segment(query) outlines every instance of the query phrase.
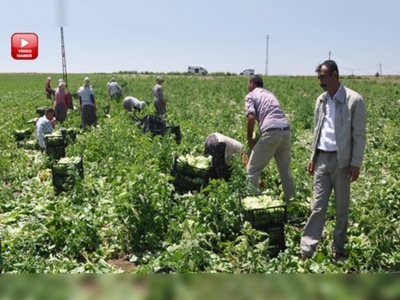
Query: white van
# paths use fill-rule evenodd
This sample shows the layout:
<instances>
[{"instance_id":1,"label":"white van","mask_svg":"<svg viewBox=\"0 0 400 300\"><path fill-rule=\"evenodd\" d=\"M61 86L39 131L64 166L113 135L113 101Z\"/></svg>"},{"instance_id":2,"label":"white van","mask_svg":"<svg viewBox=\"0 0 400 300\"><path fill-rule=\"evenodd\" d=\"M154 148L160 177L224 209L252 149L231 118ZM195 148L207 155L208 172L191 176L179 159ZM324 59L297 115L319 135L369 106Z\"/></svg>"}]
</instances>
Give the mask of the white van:
<instances>
[{"instance_id":1,"label":"white van","mask_svg":"<svg viewBox=\"0 0 400 300\"><path fill-rule=\"evenodd\" d=\"M248 76L249 75L251 76L255 74L255 70L253 69L247 69L243 70L240 74L240 75L244 75Z\"/></svg>"},{"instance_id":2,"label":"white van","mask_svg":"<svg viewBox=\"0 0 400 300\"><path fill-rule=\"evenodd\" d=\"M188 72L189 74L204 75L208 74L208 71L202 66L189 66L188 68Z\"/></svg>"}]
</instances>

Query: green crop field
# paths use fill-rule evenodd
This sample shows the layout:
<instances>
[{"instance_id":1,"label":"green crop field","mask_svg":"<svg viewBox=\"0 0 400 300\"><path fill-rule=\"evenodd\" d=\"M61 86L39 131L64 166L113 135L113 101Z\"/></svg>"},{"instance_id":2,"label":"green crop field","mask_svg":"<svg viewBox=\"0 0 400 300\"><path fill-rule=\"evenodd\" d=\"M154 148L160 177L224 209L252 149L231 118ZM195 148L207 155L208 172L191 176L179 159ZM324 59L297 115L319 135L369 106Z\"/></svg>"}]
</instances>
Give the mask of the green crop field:
<instances>
[{"instance_id":1,"label":"green crop field","mask_svg":"<svg viewBox=\"0 0 400 300\"><path fill-rule=\"evenodd\" d=\"M52 161L42 152L17 147L14 131L35 127L26 121L37 117L36 107L51 106L44 93L45 74L0 74L0 210L1 268L3 273L151 273L163 267L170 267L178 273L387 273L400 270L400 190L399 186L400 162L400 87L395 78L343 78L342 82L363 95L368 111L367 145L361 178L352 185L352 198L347 246L349 260L340 264L332 261L330 248L335 215L333 197L327 213L323 238L313 259L303 261L297 256L303 222L285 225L286 250L274 258L268 254L270 239L246 223L242 224L239 198L249 190L245 172L239 157L233 161L233 177L230 183L214 179L203 191L182 195L175 192L171 180L170 169L176 155L203 154L205 137L212 132L219 132L246 143L246 126L244 99L247 89L247 78L236 76L215 76L197 77L165 74L164 91L168 100L167 124L180 126L183 141L178 145L172 136L153 136L144 133L123 108L122 103L108 100L106 86L112 74L89 74L98 104L99 127L78 135L66 148L66 157L79 156L83 157L84 179L78 179L67 192L55 193L50 172ZM310 153L315 99L322 92L315 77L265 77L265 86L277 96L290 120L292 131L292 169L297 191L296 199L288 208L291 215L307 218L312 197L312 178L305 172ZM155 75L113 74L124 90L124 96L130 95L151 102L139 115L154 114L151 89L155 82ZM276 199L283 199L278 172L273 161L262 173L265 183L265 193ZM77 128L80 124L80 112L70 111L63 128ZM71 74L68 79L71 92L75 93L86 74ZM111 104L110 117L106 117L101 108ZM51 74L54 85L61 75Z\"/></svg>"}]
</instances>

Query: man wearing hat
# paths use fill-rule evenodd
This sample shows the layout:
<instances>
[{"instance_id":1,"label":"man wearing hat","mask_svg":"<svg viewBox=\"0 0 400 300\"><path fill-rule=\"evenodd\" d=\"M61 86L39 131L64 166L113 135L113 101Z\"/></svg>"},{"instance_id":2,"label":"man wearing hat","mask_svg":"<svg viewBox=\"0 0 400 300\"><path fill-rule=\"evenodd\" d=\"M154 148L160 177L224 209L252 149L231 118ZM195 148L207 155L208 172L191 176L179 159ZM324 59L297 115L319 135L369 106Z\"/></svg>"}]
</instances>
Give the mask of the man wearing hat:
<instances>
[{"instance_id":1,"label":"man wearing hat","mask_svg":"<svg viewBox=\"0 0 400 300\"><path fill-rule=\"evenodd\" d=\"M95 100L93 91L90 85L90 81L89 77L85 77L83 86L78 89L78 96L80 104L80 108L82 120L82 128L85 129L89 126L97 126L97 116L96 114L97 110L97 106Z\"/></svg>"},{"instance_id":2,"label":"man wearing hat","mask_svg":"<svg viewBox=\"0 0 400 300\"><path fill-rule=\"evenodd\" d=\"M164 98L162 84L164 81L163 77L159 76L157 76L155 86L153 87L154 103L155 108L157 116L162 117L166 114L166 99Z\"/></svg>"}]
</instances>

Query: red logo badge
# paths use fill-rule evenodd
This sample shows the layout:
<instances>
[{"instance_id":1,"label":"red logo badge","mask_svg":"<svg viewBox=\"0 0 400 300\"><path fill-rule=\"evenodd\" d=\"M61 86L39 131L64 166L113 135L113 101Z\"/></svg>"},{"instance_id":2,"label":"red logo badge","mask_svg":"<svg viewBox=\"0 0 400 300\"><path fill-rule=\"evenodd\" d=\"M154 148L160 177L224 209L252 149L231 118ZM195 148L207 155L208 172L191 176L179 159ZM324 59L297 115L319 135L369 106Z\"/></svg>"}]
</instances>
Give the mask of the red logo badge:
<instances>
[{"instance_id":1,"label":"red logo badge","mask_svg":"<svg viewBox=\"0 0 400 300\"><path fill-rule=\"evenodd\" d=\"M14 59L19 60L35 60L38 56L38 36L34 33L14 33L11 38L11 54Z\"/></svg>"}]
</instances>

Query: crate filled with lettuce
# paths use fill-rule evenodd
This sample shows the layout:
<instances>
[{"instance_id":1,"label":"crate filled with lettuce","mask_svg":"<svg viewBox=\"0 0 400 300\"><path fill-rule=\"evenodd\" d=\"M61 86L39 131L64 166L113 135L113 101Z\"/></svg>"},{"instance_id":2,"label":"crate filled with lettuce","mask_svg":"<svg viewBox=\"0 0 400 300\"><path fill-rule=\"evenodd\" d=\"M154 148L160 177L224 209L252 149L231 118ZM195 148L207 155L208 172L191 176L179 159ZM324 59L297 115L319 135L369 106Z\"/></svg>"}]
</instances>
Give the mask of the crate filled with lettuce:
<instances>
[{"instance_id":1,"label":"crate filled with lettuce","mask_svg":"<svg viewBox=\"0 0 400 300\"><path fill-rule=\"evenodd\" d=\"M75 183L77 178L83 179L84 176L83 161L82 157L64 157L55 162L52 166L52 177L54 189L58 193L69 190Z\"/></svg>"},{"instance_id":2,"label":"crate filled with lettuce","mask_svg":"<svg viewBox=\"0 0 400 300\"><path fill-rule=\"evenodd\" d=\"M52 132L54 133L44 135L46 147L46 154L52 159L59 159L63 157L65 157L65 147L66 145L65 140L65 136L59 131Z\"/></svg>"},{"instance_id":3,"label":"crate filled with lettuce","mask_svg":"<svg viewBox=\"0 0 400 300\"><path fill-rule=\"evenodd\" d=\"M276 256L281 251L285 251L285 224L287 221L287 206L283 200L279 199L273 199L270 195L262 194L257 195L250 195L239 198L242 211L243 222L249 222L253 228L267 233L270 247L269 251L271 256Z\"/></svg>"},{"instance_id":4,"label":"crate filled with lettuce","mask_svg":"<svg viewBox=\"0 0 400 300\"><path fill-rule=\"evenodd\" d=\"M15 130L14 133L14 137L17 142L20 141L22 141L26 139L30 138L33 132L33 129L31 128L24 128L26 129Z\"/></svg>"},{"instance_id":5,"label":"crate filled with lettuce","mask_svg":"<svg viewBox=\"0 0 400 300\"><path fill-rule=\"evenodd\" d=\"M211 167L211 156L194 155L190 154L178 156L177 155L174 159L173 165L171 170L171 174L174 178L173 183L176 191L180 192L199 191L207 185L209 180Z\"/></svg>"}]
</instances>

